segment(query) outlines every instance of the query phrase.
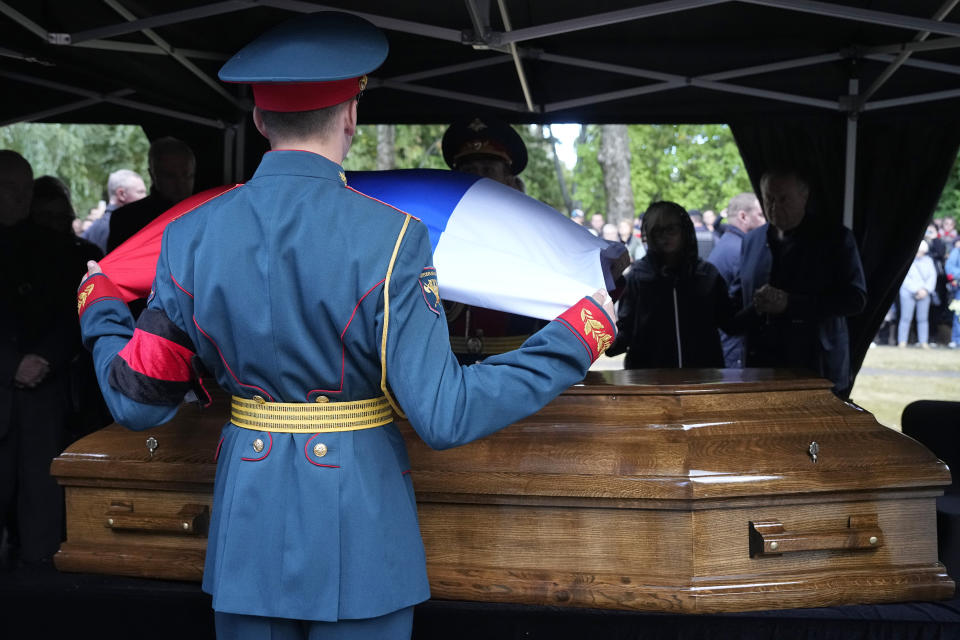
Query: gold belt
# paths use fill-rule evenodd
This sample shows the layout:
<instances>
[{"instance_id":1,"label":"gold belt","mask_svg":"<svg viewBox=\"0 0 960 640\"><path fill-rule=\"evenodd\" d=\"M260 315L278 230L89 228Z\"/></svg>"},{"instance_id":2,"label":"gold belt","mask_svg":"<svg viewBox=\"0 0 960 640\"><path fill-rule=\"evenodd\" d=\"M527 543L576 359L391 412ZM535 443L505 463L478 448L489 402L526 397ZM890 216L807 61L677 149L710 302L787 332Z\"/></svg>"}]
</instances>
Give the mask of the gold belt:
<instances>
[{"instance_id":1,"label":"gold belt","mask_svg":"<svg viewBox=\"0 0 960 640\"><path fill-rule=\"evenodd\" d=\"M291 433L333 432L359 430L383 426L393 421L393 414L387 398L383 396L371 399L346 402L302 403L290 403L268 402L232 396L231 422L240 427L252 430Z\"/></svg>"},{"instance_id":2,"label":"gold belt","mask_svg":"<svg viewBox=\"0 0 960 640\"><path fill-rule=\"evenodd\" d=\"M451 350L456 354L475 353L481 353L487 355L492 355L504 353L517 349L531 336L527 335L495 337L486 337L466 338L462 336L450 335Z\"/></svg>"}]
</instances>

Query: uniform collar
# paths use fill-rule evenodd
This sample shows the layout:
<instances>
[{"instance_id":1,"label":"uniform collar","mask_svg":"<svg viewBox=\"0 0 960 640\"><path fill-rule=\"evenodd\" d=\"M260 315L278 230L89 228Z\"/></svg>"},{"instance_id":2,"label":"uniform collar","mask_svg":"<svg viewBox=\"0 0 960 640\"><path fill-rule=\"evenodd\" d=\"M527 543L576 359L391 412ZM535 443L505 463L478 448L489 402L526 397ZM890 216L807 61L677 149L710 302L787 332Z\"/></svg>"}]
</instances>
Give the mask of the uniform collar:
<instances>
[{"instance_id":1,"label":"uniform collar","mask_svg":"<svg viewBox=\"0 0 960 640\"><path fill-rule=\"evenodd\" d=\"M345 185L345 175L340 165L319 154L307 151L282 149L267 152L263 157L260 164L253 177L254 181L257 177L280 175L292 175L327 179Z\"/></svg>"}]
</instances>

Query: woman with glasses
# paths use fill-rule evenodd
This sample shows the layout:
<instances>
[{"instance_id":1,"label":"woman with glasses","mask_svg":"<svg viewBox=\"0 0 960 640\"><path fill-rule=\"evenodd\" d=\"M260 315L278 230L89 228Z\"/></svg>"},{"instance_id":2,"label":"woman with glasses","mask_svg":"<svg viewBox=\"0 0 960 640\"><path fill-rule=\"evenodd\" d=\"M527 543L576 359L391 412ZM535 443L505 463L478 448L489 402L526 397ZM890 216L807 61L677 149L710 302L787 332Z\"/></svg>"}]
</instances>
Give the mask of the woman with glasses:
<instances>
[{"instance_id":1,"label":"woman with glasses","mask_svg":"<svg viewBox=\"0 0 960 640\"><path fill-rule=\"evenodd\" d=\"M724 362L718 327L732 334L735 309L729 298L725 281L714 266L698 257L696 234L691 219L685 209L674 202L655 202L647 210L642 219L642 236L646 241L647 254L634 262L626 276L626 288L619 302L618 317L619 334L606 354L612 356L626 352L625 368L723 368Z\"/></svg>"}]
</instances>

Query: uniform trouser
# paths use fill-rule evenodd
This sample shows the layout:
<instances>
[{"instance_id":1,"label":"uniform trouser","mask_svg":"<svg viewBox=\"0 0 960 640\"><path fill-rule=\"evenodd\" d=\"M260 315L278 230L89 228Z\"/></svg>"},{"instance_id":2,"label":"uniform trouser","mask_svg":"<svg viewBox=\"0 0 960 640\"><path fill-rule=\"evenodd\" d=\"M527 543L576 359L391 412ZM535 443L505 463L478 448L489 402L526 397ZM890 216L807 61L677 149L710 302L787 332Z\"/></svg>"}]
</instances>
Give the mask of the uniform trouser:
<instances>
[{"instance_id":1,"label":"uniform trouser","mask_svg":"<svg viewBox=\"0 0 960 640\"><path fill-rule=\"evenodd\" d=\"M909 336L909 331L915 307L916 311L917 331L918 343L925 344L929 342L929 324L928 319L931 299L929 295L920 300L916 300L913 294L905 290L900 291L900 317L898 329L898 343L906 343Z\"/></svg>"},{"instance_id":2,"label":"uniform trouser","mask_svg":"<svg viewBox=\"0 0 960 640\"><path fill-rule=\"evenodd\" d=\"M215 612L216 635L219 640L409 640L412 631L413 607L409 607L375 618L327 622L305 621Z\"/></svg>"},{"instance_id":3,"label":"uniform trouser","mask_svg":"<svg viewBox=\"0 0 960 640\"><path fill-rule=\"evenodd\" d=\"M69 398L62 380L54 378L33 389L13 389L10 414L1 418L9 420L5 434L0 440L0 525L9 528L16 527L20 558L26 562L37 562L49 559L57 550L62 540L64 516L63 490L49 472L52 459L60 454L66 442L66 423L68 416Z\"/></svg>"}]
</instances>

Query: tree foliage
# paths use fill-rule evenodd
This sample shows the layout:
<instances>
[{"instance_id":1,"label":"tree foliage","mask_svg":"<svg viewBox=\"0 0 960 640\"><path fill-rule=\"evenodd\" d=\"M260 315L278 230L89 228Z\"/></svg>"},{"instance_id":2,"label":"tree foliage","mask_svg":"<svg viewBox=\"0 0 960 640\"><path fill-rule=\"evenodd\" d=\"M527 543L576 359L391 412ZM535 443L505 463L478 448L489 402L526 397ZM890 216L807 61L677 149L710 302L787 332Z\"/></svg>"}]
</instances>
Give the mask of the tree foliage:
<instances>
[{"instance_id":1,"label":"tree foliage","mask_svg":"<svg viewBox=\"0 0 960 640\"><path fill-rule=\"evenodd\" d=\"M729 128L723 125L633 125L629 126L631 159L631 182L636 210L641 213L653 200L671 199L689 208L723 208L731 195L751 188ZM16 150L32 163L35 175L57 175L70 186L78 216L82 217L104 197L107 177L112 170L129 167L142 175L149 185L147 154L149 143L139 127L116 125L17 124L0 128L0 147ZM521 175L528 195L567 213L557 173L552 143L542 127L534 125L514 125L528 147L528 165ZM579 159L573 171L561 165L575 205L589 212L606 212L603 176L597 157L600 140L600 126L584 126L577 147ZM446 168L440 146L446 124L395 126L396 168ZM377 165L377 131L374 125L359 126L344 167L350 170L374 170ZM955 211L960 202L960 168L955 167L941 204L943 211Z\"/></svg>"},{"instance_id":2,"label":"tree foliage","mask_svg":"<svg viewBox=\"0 0 960 640\"><path fill-rule=\"evenodd\" d=\"M732 195L745 191L751 191L752 187L729 128L725 125L630 125L631 184L637 212L642 212L653 202L660 200L674 201L689 209L723 209ZM587 213L606 211L602 171L597 160L601 139L601 127L589 124L583 130L577 146L578 160L574 173L574 198Z\"/></svg>"},{"instance_id":3,"label":"tree foliage","mask_svg":"<svg viewBox=\"0 0 960 640\"><path fill-rule=\"evenodd\" d=\"M18 123L0 128L0 148L17 151L31 163L35 177L53 175L63 180L71 188L72 202L79 218L85 218L91 208L96 206L99 200L105 200L107 179L111 172L124 168L131 169L142 175L149 189L150 183L147 168L148 140L140 127L129 125L89 125Z\"/></svg>"},{"instance_id":4,"label":"tree foliage","mask_svg":"<svg viewBox=\"0 0 960 640\"><path fill-rule=\"evenodd\" d=\"M395 130L395 151L396 157L395 168L400 169L423 168L444 169L448 168L443 160L440 145L441 140L446 127L442 125L396 125ZM343 165L346 170L377 170L377 125L359 125L351 147Z\"/></svg>"},{"instance_id":5,"label":"tree foliage","mask_svg":"<svg viewBox=\"0 0 960 640\"><path fill-rule=\"evenodd\" d=\"M546 137L540 126L514 126L526 144L528 155L528 165L521 174L525 188L525 193L533 198L541 201L556 209L567 213L556 170L551 139ZM569 181L569 171L561 166L561 170L567 171Z\"/></svg>"}]
</instances>

